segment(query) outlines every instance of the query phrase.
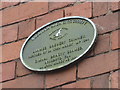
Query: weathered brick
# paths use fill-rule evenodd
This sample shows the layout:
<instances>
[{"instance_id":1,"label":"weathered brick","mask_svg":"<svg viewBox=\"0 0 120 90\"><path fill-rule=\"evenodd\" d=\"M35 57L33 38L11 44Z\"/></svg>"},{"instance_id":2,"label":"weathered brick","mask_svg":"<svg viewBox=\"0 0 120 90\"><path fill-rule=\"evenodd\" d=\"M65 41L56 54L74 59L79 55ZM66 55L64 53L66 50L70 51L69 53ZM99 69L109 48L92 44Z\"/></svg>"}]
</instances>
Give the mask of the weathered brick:
<instances>
[{"instance_id":1,"label":"weathered brick","mask_svg":"<svg viewBox=\"0 0 120 90\"><path fill-rule=\"evenodd\" d=\"M110 38L109 34L103 34L105 35L100 35L98 38L95 48L95 54L97 54L111 50L110 49Z\"/></svg>"},{"instance_id":2,"label":"weathered brick","mask_svg":"<svg viewBox=\"0 0 120 90\"><path fill-rule=\"evenodd\" d=\"M11 25L3 28L2 31L2 43L3 43L9 42L17 40L18 26L18 24L13 24L15 25Z\"/></svg>"},{"instance_id":3,"label":"weathered brick","mask_svg":"<svg viewBox=\"0 0 120 90\"><path fill-rule=\"evenodd\" d=\"M17 76L21 76L32 73L32 71L31 71L24 67L24 66L20 60L17 61L16 74Z\"/></svg>"},{"instance_id":4,"label":"weathered brick","mask_svg":"<svg viewBox=\"0 0 120 90\"><path fill-rule=\"evenodd\" d=\"M119 83L120 79L119 77L120 75L120 71L115 71L117 72L113 72L110 77L111 81L111 88L119 88L120 89Z\"/></svg>"},{"instance_id":5,"label":"weathered brick","mask_svg":"<svg viewBox=\"0 0 120 90\"><path fill-rule=\"evenodd\" d=\"M15 78L15 62L13 61L14 62L10 62L3 64L1 64L0 67L2 67L2 73L1 71L2 75L2 81L3 81L9 80Z\"/></svg>"},{"instance_id":6,"label":"weathered brick","mask_svg":"<svg viewBox=\"0 0 120 90\"><path fill-rule=\"evenodd\" d=\"M108 5L109 9L113 11L116 10L120 9L120 2L109 2Z\"/></svg>"},{"instance_id":7,"label":"weathered brick","mask_svg":"<svg viewBox=\"0 0 120 90\"><path fill-rule=\"evenodd\" d=\"M45 77L46 82L45 80L46 84L47 89L48 88L59 85L72 81L75 81L76 79L76 68L74 65L74 67L63 70L50 73L46 74L46 79Z\"/></svg>"},{"instance_id":8,"label":"weathered brick","mask_svg":"<svg viewBox=\"0 0 120 90\"><path fill-rule=\"evenodd\" d=\"M56 9L61 8L73 3L74 2L49 2L49 9L50 11Z\"/></svg>"},{"instance_id":9,"label":"weathered brick","mask_svg":"<svg viewBox=\"0 0 120 90\"><path fill-rule=\"evenodd\" d=\"M103 16L93 19L93 21L96 25L98 30L98 33L101 34L108 32L109 32L118 28L119 28L118 23L118 13L114 13L112 14L108 14L110 15Z\"/></svg>"},{"instance_id":10,"label":"weathered brick","mask_svg":"<svg viewBox=\"0 0 120 90\"><path fill-rule=\"evenodd\" d=\"M29 20L19 23L19 28L18 39L24 38L29 36L35 29L35 19L30 19L32 20Z\"/></svg>"},{"instance_id":11,"label":"weathered brick","mask_svg":"<svg viewBox=\"0 0 120 90\"><path fill-rule=\"evenodd\" d=\"M74 88L72 89L76 88L91 88L90 83L90 79L85 79L87 80L81 80L67 85L62 86L62 88ZM90 89L88 89L88 90L89 90Z\"/></svg>"},{"instance_id":12,"label":"weathered brick","mask_svg":"<svg viewBox=\"0 0 120 90\"><path fill-rule=\"evenodd\" d=\"M0 62L4 62L8 61L19 58L20 56L20 52L22 45L25 40L23 40L13 43L1 46L0 47L2 47L2 61L0 61Z\"/></svg>"},{"instance_id":13,"label":"weathered brick","mask_svg":"<svg viewBox=\"0 0 120 90\"><path fill-rule=\"evenodd\" d=\"M111 37L111 47L113 50L116 49L120 48L120 30L119 30L112 32Z\"/></svg>"},{"instance_id":14,"label":"weathered brick","mask_svg":"<svg viewBox=\"0 0 120 90\"><path fill-rule=\"evenodd\" d=\"M21 77L11 81L7 82L6 82L2 84L3 88L43 88L44 87L44 83L43 79L44 79L43 75L39 74L32 74L32 75Z\"/></svg>"},{"instance_id":15,"label":"weathered brick","mask_svg":"<svg viewBox=\"0 0 120 90\"><path fill-rule=\"evenodd\" d=\"M13 7L3 10L2 13L3 18L2 19L3 22L1 23L4 25L15 22L29 18L39 15L43 14L47 12L48 12L48 2L29 2L27 3L18 5L18 6Z\"/></svg>"},{"instance_id":16,"label":"weathered brick","mask_svg":"<svg viewBox=\"0 0 120 90\"><path fill-rule=\"evenodd\" d=\"M71 7L65 8L65 16L77 16L90 17L92 16L92 3L91 2L87 2L85 3L75 4L75 5Z\"/></svg>"},{"instance_id":17,"label":"weathered brick","mask_svg":"<svg viewBox=\"0 0 120 90\"><path fill-rule=\"evenodd\" d=\"M52 21L63 17L63 10L58 10L60 11L56 11L48 14L44 16L38 17L36 21L36 27L38 28L47 23Z\"/></svg>"},{"instance_id":18,"label":"weathered brick","mask_svg":"<svg viewBox=\"0 0 120 90\"><path fill-rule=\"evenodd\" d=\"M112 52L108 52L110 53L103 54L93 57L83 60L79 65L78 70L78 77L82 78L87 77L88 77L104 73L109 71L114 70L119 68L118 57L118 51L114 51Z\"/></svg>"},{"instance_id":19,"label":"weathered brick","mask_svg":"<svg viewBox=\"0 0 120 90\"><path fill-rule=\"evenodd\" d=\"M108 2L93 2L93 16L99 16L107 13L108 11Z\"/></svg>"},{"instance_id":20,"label":"weathered brick","mask_svg":"<svg viewBox=\"0 0 120 90\"><path fill-rule=\"evenodd\" d=\"M92 79L92 87L95 88L109 88L109 74L105 74L103 75L97 76Z\"/></svg>"}]
</instances>

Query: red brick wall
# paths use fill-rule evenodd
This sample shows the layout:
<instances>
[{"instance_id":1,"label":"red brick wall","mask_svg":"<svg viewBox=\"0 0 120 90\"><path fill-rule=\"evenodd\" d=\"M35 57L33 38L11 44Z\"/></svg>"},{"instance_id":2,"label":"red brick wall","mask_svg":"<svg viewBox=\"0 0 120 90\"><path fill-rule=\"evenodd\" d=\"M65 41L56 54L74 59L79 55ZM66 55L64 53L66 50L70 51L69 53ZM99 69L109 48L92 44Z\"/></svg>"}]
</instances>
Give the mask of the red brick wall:
<instances>
[{"instance_id":1,"label":"red brick wall","mask_svg":"<svg viewBox=\"0 0 120 90\"><path fill-rule=\"evenodd\" d=\"M0 7L0 12L2 16L1 21L2 19L2 25L1 23L2 28L0 32L2 32L2 40L0 43L0 52L2 49L2 57L0 57L0 65L2 68L2 79L0 82L2 82L2 87L5 88L116 88L120 87L120 83L118 83L119 79L118 78L120 75L119 70L120 72L120 17L119 19L120 13L120 6L119 8L120 3L116 2L82 2L84 3L76 2L28 2L24 3L20 2L1 2ZM98 37L97 42L95 46L90 53L87 54L83 61L73 65L67 67L61 70L57 70L53 72L43 73L30 71L24 67L20 60L20 50L23 43L30 34L39 27L49 22L57 19L60 18L68 16L77 16L75 15L89 18L96 24L98 32Z\"/></svg>"}]
</instances>

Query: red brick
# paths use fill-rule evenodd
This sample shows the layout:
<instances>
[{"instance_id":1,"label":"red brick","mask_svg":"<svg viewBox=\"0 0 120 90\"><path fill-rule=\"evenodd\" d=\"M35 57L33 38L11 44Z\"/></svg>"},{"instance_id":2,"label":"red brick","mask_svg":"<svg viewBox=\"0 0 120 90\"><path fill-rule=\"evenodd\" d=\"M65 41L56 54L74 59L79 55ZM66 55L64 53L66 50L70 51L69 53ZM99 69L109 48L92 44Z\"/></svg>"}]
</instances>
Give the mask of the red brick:
<instances>
[{"instance_id":1,"label":"red brick","mask_svg":"<svg viewBox=\"0 0 120 90\"><path fill-rule=\"evenodd\" d=\"M114 13L112 14L108 14L110 15L103 16L93 19L93 21L96 25L98 30L98 33L101 34L108 32L109 32L118 28L119 28L118 25L118 13Z\"/></svg>"},{"instance_id":2,"label":"red brick","mask_svg":"<svg viewBox=\"0 0 120 90\"><path fill-rule=\"evenodd\" d=\"M0 82L2 82L2 65L0 65ZM1 86L1 83L0 85ZM0 88L1 90L1 87Z\"/></svg>"},{"instance_id":3,"label":"red brick","mask_svg":"<svg viewBox=\"0 0 120 90\"><path fill-rule=\"evenodd\" d=\"M120 5L119 7L120 3L120 2L109 2L108 5L110 10L112 10L112 11L120 9Z\"/></svg>"},{"instance_id":4,"label":"red brick","mask_svg":"<svg viewBox=\"0 0 120 90\"><path fill-rule=\"evenodd\" d=\"M23 40L13 43L1 46L2 48L2 61L0 61L0 62L4 62L8 61L19 58L20 56L20 51L24 41L26 40Z\"/></svg>"},{"instance_id":5,"label":"red brick","mask_svg":"<svg viewBox=\"0 0 120 90\"><path fill-rule=\"evenodd\" d=\"M18 26L18 24L13 24L15 25L11 25L3 28L2 31L2 43L3 43L9 42L17 40Z\"/></svg>"},{"instance_id":6,"label":"red brick","mask_svg":"<svg viewBox=\"0 0 120 90\"><path fill-rule=\"evenodd\" d=\"M77 16L90 17L92 16L92 3L91 2L87 2L85 3L75 4L75 5L71 7L65 8L65 16Z\"/></svg>"},{"instance_id":7,"label":"red brick","mask_svg":"<svg viewBox=\"0 0 120 90\"><path fill-rule=\"evenodd\" d=\"M28 3L17 5L19 6L15 6L4 10L2 12L3 19L1 20L3 21L2 24L4 25L15 22L29 18L39 15L43 14L48 12L48 2L28 2Z\"/></svg>"},{"instance_id":8,"label":"red brick","mask_svg":"<svg viewBox=\"0 0 120 90\"><path fill-rule=\"evenodd\" d=\"M0 29L0 43L1 45L3 40L1 39L3 39L2 36L2 29Z\"/></svg>"},{"instance_id":9,"label":"red brick","mask_svg":"<svg viewBox=\"0 0 120 90\"><path fill-rule=\"evenodd\" d=\"M61 87L63 88L91 88L90 83L90 79L85 79L87 80L81 80L67 85ZM90 89L88 89L88 90L89 90Z\"/></svg>"},{"instance_id":10,"label":"red brick","mask_svg":"<svg viewBox=\"0 0 120 90\"><path fill-rule=\"evenodd\" d=\"M41 17L38 17L36 21L36 27L38 28L47 23L52 21L63 17L63 10L61 10L53 12Z\"/></svg>"},{"instance_id":11,"label":"red brick","mask_svg":"<svg viewBox=\"0 0 120 90\"><path fill-rule=\"evenodd\" d=\"M2 81L10 80L11 79L15 78L15 62L7 62L9 63L1 64L2 70Z\"/></svg>"},{"instance_id":12,"label":"red brick","mask_svg":"<svg viewBox=\"0 0 120 90\"><path fill-rule=\"evenodd\" d=\"M16 21L17 21L19 14L19 10L18 6L14 6L16 7L11 7L1 11L2 13L2 25L4 25L15 22Z\"/></svg>"},{"instance_id":13,"label":"red brick","mask_svg":"<svg viewBox=\"0 0 120 90\"><path fill-rule=\"evenodd\" d=\"M92 86L94 88L109 88L109 74L103 74L105 75L101 75L93 78L92 81L93 79Z\"/></svg>"},{"instance_id":14,"label":"red brick","mask_svg":"<svg viewBox=\"0 0 120 90\"><path fill-rule=\"evenodd\" d=\"M2 47L0 47L0 59L3 59L2 58ZM0 60L0 61L1 61L2 60Z\"/></svg>"},{"instance_id":15,"label":"red brick","mask_svg":"<svg viewBox=\"0 0 120 90\"><path fill-rule=\"evenodd\" d=\"M95 49L95 54L97 54L105 52L110 50L110 38L109 34L103 34L105 35L100 35L98 38Z\"/></svg>"},{"instance_id":16,"label":"red brick","mask_svg":"<svg viewBox=\"0 0 120 90\"><path fill-rule=\"evenodd\" d=\"M78 70L78 77L82 78L87 77L88 77L100 74L111 71L112 70L118 69L119 68L118 63L118 51L114 51L112 52L108 52L110 53L103 54L93 57L83 60L79 65Z\"/></svg>"},{"instance_id":17,"label":"red brick","mask_svg":"<svg viewBox=\"0 0 120 90\"><path fill-rule=\"evenodd\" d=\"M118 30L113 32L112 31L111 38L111 46L112 50L120 48L120 30Z\"/></svg>"},{"instance_id":18,"label":"red brick","mask_svg":"<svg viewBox=\"0 0 120 90\"><path fill-rule=\"evenodd\" d=\"M107 13L108 11L108 2L94 2L93 5L93 16L99 16Z\"/></svg>"},{"instance_id":19,"label":"red brick","mask_svg":"<svg viewBox=\"0 0 120 90\"><path fill-rule=\"evenodd\" d=\"M120 89L119 85L120 77L119 79L120 73L120 71L115 71L117 72L113 72L110 77L111 81L111 88L119 88Z\"/></svg>"},{"instance_id":20,"label":"red brick","mask_svg":"<svg viewBox=\"0 0 120 90\"><path fill-rule=\"evenodd\" d=\"M0 10L0 27L2 24L2 12ZM1 5L1 4L0 3L0 5Z\"/></svg>"},{"instance_id":21,"label":"red brick","mask_svg":"<svg viewBox=\"0 0 120 90\"><path fill-rule=\"evenodd\" d=\"M44 87L43 83L44 83L43 79L44 79L43 75L39 74L34 74L27 76L18 78L14 80L7 82L6 82L2 84L3 88L43 88Z\"/></svg>"},{"instance_id":22,"label":"red brick","mask_svg":"<svg viewBox=\"0 0 120 90\"><path fill-rule=\"evenodd\" d=\"M18 39L24 38L29 36L35 29L35 19L30 19L32 20L29 20L19 23L19 28Z\"/></svg>"},{"instance_id":23,"label":"red brick","mask_svg":"<svg viewBox=\"0 0 120 90\"><path fill-rule=\"evenodd\" d=\"M1 2L2 6L0 8L4 8L15 5L19 3L20 2Z\"/></svg>"},{"instance_id":24,"label":"red brick","mask_svg":"<svg viewBox=\"0 0 120 90\"><path fill-rule=\"evenodd\" d=\"M46 87L48 88L59 85L72 81L75 81L76 79L76 67L73 67L59 71L54 72L46 74L45 81L46 79L45 83L46 81Z\"/></svg>"},{"instance_id":25,"label":"red brick","mask_svg":"<svg viewBox=\"0 0 120 90\"><path fill-rule=\"evenodd\" d=\"M119 79L120 81L119 75L120 75L119 71L115 71L117 72L112 72L110 76L111 84L110 82L110 87L113 88L119 88L120 90L119 83Z\"/></svg>"},{"instance_id":26,"label":"red brick","mask_svg":"<svg viewBox=\"0 0 120 90\"><path fill-rule=\"evenodd\" d=\"M20 11L19 15L20 19L24 19L32 17L43 14L48 12L48 2L27 2L29 3L21 4L19 7L19 11ZM23 13L24 13L24 14L23 15Z\"/></svg>"},{"instance_id":27,"label":"red brick","mask_svg":"<svg viewBox=\"0 0 120 90\"><path fill-rule=\"evenodd\" d=\"M49 9L50 11L56 9L61 8L73 3L74 2L49 2Z\"/></svg>"},{"instance_id":28,"label":"red brick","mask_svg":"<svg viewBox=\"0 0 120 90\"><path fill-rule=\"evenodd\" d=\"M24 66L20 60L17 61L16 74L17 76L21 76L26 75L32 73L32 71L31 71L24 67Z\"/></svg>"},{"instance_id":29,"label":"red brick","mask_svg":"<svg viewBox=\"0 0 120 90\"><path fill-rule=\"evenodd\" d=\"M94 45L89 52L87 54L88 57L91 56L95 55L94 49Z\"/></svg>"}]
</instances>

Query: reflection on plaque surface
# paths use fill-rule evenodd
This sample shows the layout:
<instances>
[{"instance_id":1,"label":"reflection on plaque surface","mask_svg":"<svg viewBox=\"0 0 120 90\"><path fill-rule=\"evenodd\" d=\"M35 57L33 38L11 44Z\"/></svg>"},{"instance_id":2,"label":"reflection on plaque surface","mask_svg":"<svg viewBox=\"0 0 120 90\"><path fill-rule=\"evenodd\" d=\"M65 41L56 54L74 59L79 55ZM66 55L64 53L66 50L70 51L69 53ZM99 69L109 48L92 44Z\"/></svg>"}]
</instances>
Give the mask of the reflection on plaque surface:
<instances>
[{"instance_id":1,"label":"reflection on plaque surface","mask_svg":"<svg viewBox=\"0 0 120 90\"><path fill-rule=\"evenodd\" d=\"M48 71L57 69L65 66L75 61L79 58L83 56L92 46L93 45L96 38L96 34L97 34L95 25L94 24L92 21L86 18L77 16L72 16L74 17L67 17L59 19L55 21L49 23L39 28L34 32L30 35L23 45L21 50L21 54L20 57L22 62L28 69L36 71Z\"/></svg>"}]
</instances>

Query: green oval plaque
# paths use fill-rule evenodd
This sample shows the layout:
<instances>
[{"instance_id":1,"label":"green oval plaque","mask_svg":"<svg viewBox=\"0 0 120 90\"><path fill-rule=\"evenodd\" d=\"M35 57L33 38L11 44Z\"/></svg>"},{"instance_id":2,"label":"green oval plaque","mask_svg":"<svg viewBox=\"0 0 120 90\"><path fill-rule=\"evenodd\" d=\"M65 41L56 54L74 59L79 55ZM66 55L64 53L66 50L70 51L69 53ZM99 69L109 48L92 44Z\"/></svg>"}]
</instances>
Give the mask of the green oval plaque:
<instances>
[{"instance_id":1,"label":"green oval plaque","mask_svg":"<svg viewBox=\"0 0 120 90\"><path fill-rule=\"evenodd\" d=\"M20 57L22 62L28 69L36 71L48 71L57 69L65 66L75 61L79 58L83 56L92 46L96 38L97 33L96 28L93 22L89 19L82 17L77 16L73 16L71 17L67 17L56 20L45 25L39 28L34 32L30 35L23 45L21 50L21 54Z\"/></svg>"}]
</instances>

